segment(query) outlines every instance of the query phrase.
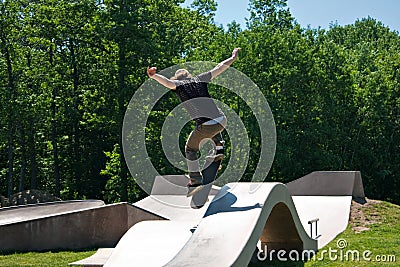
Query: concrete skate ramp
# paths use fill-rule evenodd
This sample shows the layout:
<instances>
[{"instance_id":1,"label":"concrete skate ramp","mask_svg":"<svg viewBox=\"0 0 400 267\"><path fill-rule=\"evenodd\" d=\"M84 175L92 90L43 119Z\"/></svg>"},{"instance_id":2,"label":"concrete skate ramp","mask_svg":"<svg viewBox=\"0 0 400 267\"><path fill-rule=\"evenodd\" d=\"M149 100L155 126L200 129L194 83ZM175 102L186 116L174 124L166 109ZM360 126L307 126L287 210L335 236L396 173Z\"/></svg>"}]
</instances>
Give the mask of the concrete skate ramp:
<instances>
[{"instance_id":1,"label":"concrete skate ramp","mask_svg":"<svg viewBox=\"0 0 400 267\"><path fill-rule=\"evenodd\" d=\"M286 184L292 196L352 196L355 198L365 198L361 174L359 171L316 171Z\"/></svg>"},{"instance_id":2,"label":"concrete skate ramp","mask_svg":"<svg viewBox=\"0 0 400 267\"><path fill-rule=\"evenodd\" d=\"M134 226L125 234L116 247L108 260L103 267L116 266L162 266L173 258L192 236L192 232L190 230L193 225L191 222L179 221L150 221L138 223Z\"/></svg>"},{"instance_id":3,"label":"concrete skate ramp","mask_svg":"<svg viewBox=\"0 0 400 267\"><path fill-rule=\"evenodd\" d=\"M203 216L206 209L220 189L219 187L213 186L209 196L209 200L202 209L195 210L190 207L191 198L186 197L187 191L188 176L184 175L166 175L156 177L153 185L151 195L133 204L135 206L147 211L158 215L169 220L180 221L191 221L198 222Z\"/></svg>"},{"instance_id":4,"label":"concrete skate ramp","mask_svg":"<svg viewBox=\"0 0 400 267\"><path fill-rule=\"evenodd\" d=\"M2 221L7 223L0 225L0 251L38 251L60 249L78 249L98 247L114 247L129 228L138 222L145 220L162 220L163 218L126 203L117 203L119 204L94 206L84 208L78 205L80 209L69 209L61 208L57 205L48 205L54 208L55 213L41 205L24 208L18 212L19 208L6 211L7 217L13 212L17 214L24 214L28 217L24 220L3 219ZM36 211L31 214L30 209Z\"/></svg>"},{"instance_id":5,"label":"concrete skate ramp","mask_svg":"<svg viewBox=\"0 0 400 267\"><path fill-rule=\"evenodd\" d=\"M352 197L350 196L292 196L293 201L300 219L304 228L310 236L311 234L311 227L313 232L312 237L318 239L318 249L322 248L330 242L340 233L344 231L347 227L349 219ZM318 219L317 228L315 224L311 225L307 222L314 219ZM316 227L318 232L316 234Z\"/></svg>"},{"instance_id":6,"label":"concrete skate ramp","mask_svg":"<svg viewBox=\"0 0 400 267\"><path fill-rule=\"evenodd\" d=\"M299 250L317 250L317 241L310 238L304 229L297 214L294 204L285 185L278 183L232 183L224 186L209 207L203 219L191 238L182 249L166 266L247 266L257 246L259 240L270 249ZM193 259L201 259L201 261L193 261Z\"/></svg>"},{"instance_id":7,"label":"concrete skate ramp","mask_svg":"<svg viewBox=\"0 0 400 267\"><path fill-rule=\"evenodd\" d=\"M293 201L285 185L278 183L230 183L223 187L213 200L192 235L190 230L194 222L175 221L167 222L142 222L128 232L117 246L105 266L240 266L247 266L260 241L269 248L274 249L317 250L317 241L310 238L305 231L296 211ZM149 250L154 252L163 251L162 259L155 257L140 257Z\"/></svg>"},{"instance_id":8,"label":"concrete skate ramp","mask_svg":"<svg viewBox=\"0 0 400 267\"><path fill-rule=\"evenodd\" d=\"M183 187L188 179L183 176L166 176L157 178L153 192L157 194L136 203L139 207L163 216L172 221L142 222L132 227L118 244L105 266L197 266L246 266L256 247L261 250L267 246L268 250L317 250L326 245L347 227L352 197L363 198L364 194L360 172L314 172L286 185L278 183L263 183L255 184L245 183L229 184L223 187L217 195L211 197L212 201L209 206L198 210L185 209L188 205L188 198L184 197L185 189L180 187L180 193L176 194L177 185ZM315 224L308 223L314 219L318 219L318 230L315 229ZM154 255L161 253L160 257Z\"/></svg>"},{"instance_id":9,"label":"concrete skate ramp","mask_svg":"<svg viewBox=\"0 0 400 267\"><path fill-rule=\"evenodd\" d=\"M66 201L43 203L35 204L19 206L7 207L0 209L0 225L3 225L17 222L26 221L37 219L53 215L85 209L96 207L104 205L104 202L100 200L78 200L74 201Z\"/></svg>"},{"instance_id":10,"label":"concrete skate ramp","mask_svg":"<svg viewBox=\"0 0 400 267\"><path fill-rule=\"evenodd\" d=\"M318 249L322 248L335 238L337 235L345 230L348 224L352 198L359 199L365 198L361 174L359 171L317 171L286 184L295 204L296 209L302 222L304 228L311 234L311 225L308 223L310 219L320 219L317 223L318 232L315 234L315 225L313 226L314 232L313 237L318 237Z\"/></svg>"}]
</instances>

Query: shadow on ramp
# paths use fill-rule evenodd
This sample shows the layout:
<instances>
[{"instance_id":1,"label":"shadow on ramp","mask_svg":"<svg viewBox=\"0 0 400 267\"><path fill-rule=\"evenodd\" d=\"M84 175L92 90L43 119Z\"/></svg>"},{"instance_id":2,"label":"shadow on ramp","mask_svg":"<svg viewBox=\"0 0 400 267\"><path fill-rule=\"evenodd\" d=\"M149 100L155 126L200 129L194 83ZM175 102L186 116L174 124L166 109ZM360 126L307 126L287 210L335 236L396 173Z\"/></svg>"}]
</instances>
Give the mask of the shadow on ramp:
<instances>
[{"instance_id":1,"label":"shadow on ramp","mask_svg":"<svg viewBox=\"0 0 400 267\"><path fill-rule=\"evenodd\" d=\"M218 198L210 204L204 216L204 218L210 216L215 215L219 213L234 212L247 211L253 209L261 209L262 205L259 203L255 203L254 205L242 207L237 207L233 206L237 200L237 197L233 194L229 192L226 192L223 197L224 198Z\"/></svg>"}]
</instances>

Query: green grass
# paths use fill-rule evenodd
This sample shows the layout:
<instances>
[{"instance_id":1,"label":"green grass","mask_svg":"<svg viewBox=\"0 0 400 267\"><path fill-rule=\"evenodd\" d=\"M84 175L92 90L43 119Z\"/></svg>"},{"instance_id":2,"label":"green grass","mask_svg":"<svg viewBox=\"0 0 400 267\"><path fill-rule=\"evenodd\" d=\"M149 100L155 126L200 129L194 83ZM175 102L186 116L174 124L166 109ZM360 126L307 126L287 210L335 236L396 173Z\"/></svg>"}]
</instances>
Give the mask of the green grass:
<instances>
[{"instance_id":1,"label":"green grass","mask_svg":"<svg viewBox=\"0 0 400 267\"><path fill-rule=\"evenodd\" d=\"M71 252L73 251L62 251L58 252L39 252L19 253L4 255L0 255L0 267L17 267L22 266L26 267L30 266L35 267L66 267L70 263L93 255L96 251Z\"/></svg>"},{"instance_id":2,"label":"green grass","mask_svg":"<svg viewBox=\"0 0 400 267\"><path fill-rule=\"evenodd\" d=\"M363 218L362 220L353 215L351 221L346 230L315 255L317 256L305 263L301 262L280 262L276 261L256 266L301 266L310 267L323 266L360 267L400 266L400 206L384 202L377 202L371 205L365 205L361 207ZM4 255L0 255L0 267L7 266L13 267L24 266L37 266L66 267L70 263L93 255L96 251L73 252L66 252L20 253ZM349 251L359 251L361 256L360 261L355 261L351 259L351 253L348 261L343 255L340 261L340 252L332 255L337 255L338 260L331 260L326 253L321 261L323 250L335 249L338 250L337 243L341 238L347 241L347 247L342 250L344 255ZM375 256L388 256L393 255L397 258L395 262L375 262ZM366 250L372 251L370 257L372 261L367 261L362 259L362 253ZM368 227L369 230L358 232L354 231L353 227L361 227L359 226Z\"/></svg>"}]
</instances>

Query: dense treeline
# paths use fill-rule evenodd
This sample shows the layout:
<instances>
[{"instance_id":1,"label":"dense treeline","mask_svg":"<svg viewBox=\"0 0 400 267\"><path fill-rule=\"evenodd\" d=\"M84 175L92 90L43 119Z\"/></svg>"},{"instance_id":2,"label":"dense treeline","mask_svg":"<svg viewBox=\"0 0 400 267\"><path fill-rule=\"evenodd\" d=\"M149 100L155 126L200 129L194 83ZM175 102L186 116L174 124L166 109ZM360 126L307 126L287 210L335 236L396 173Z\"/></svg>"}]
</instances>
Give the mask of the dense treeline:
<instances>
[{"instance_id":1,"label":"dense treeline","mask_svg":"<svg viewBox=\"0 0 400 267\"><path fill-rule=\"evenodd\" d=\"M0 124L0 195L8 196L26 189L43 189L64 199L85 198L100 198L110 202L124 200L134 201L143 194L130 176L121 151L121 130L126 106L137 88L146 80L145 67L152 64L161 69L182 62L201 60L218 62L228 57L232 48L238 46L242 48L240 58L233 66L247 75L261 88L271 107L277 127L277 149L275 159L267 180L287 182L315 170L361 170L368 197L400 203L400 126L400 36L372 18L366 18L346 26L332 25L330 29L302 29L291 15L284 0L251 0L249 6L251 13L246 28L233 22L225 29L215 24L213 18L217 6L214 0L196 0L191 9L180 8L181 0L73 0L10 0L0 2L0 96L2 109ZM151 160L161 173L177 173L176 169L166 161L160 142L160 126L167 115L178 103L176 96L168 93L152 112L149 120L147 132ZM259 155L259 131L251 111L242 100L231 92L221 88L212 92L213 97L227 104L240 115L249 133L252 147L249 162L244 180L249 179L257 164Z\"/></svg>"}]
</instances>

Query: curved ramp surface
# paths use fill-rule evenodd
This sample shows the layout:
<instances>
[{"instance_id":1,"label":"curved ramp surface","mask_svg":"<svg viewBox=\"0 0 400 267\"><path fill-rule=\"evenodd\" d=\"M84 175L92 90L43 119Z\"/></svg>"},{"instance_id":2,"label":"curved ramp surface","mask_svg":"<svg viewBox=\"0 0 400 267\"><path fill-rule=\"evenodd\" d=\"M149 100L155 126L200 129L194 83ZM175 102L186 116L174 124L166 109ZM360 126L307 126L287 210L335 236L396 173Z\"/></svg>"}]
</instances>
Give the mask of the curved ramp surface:
<instances>
[{"instance_id":1,"label":"curved ramp surface","mask_svg":"<svg viewBox=\"0 0 400 267\"><path fill-rule=\"evenodd\" d=\"M179 251L191 237L193 233L189 230L193 227L191 222L175 221L149 221L147 222L141 222L135 225L125 234L116 247L104 266L105 267L116 266L120 267L127 266L152 266L157 267L162 266L169 262Z\"/></svg>"},{"instance_id":2,"label":"curved ramp surface","mask_svg":"<svg viewBox=\"0 0 400 267\"><path fill-rule=\"evenodd\" d=\"M278 183L235 183L224 186L217 194L210 197L209 206L198 210L185 209L189 202L185 195L184 186L187 178L183 176L166 176L157 178L151 196L135 204L140 207L172 221L143 222L133 227L121 240L106 266L244 266L248 264L255 250L304 250L306 255L311 256L310 251L314 251L326 245L347 227L352 198L364 198L364 192L360 172L350 171L314 172L285 185ZM309 223L318 218L318 231L315 224Z\"/></svg>"},{"instance_id":3,"label":"curved ramp surface","mask_svg":"<svg viewBox=\"0 0 400 267\"><path fill-rule=\"evenodd\" d=\"M193 222L178 221L160 222L142 222L131 229L117 246L105 266L173 266L246 266L250 261L259 241L271 248L276 249L317 250L317 241L310 238L303 228L290 195L285 185L278 183L233 183L225 185L214 198L197 227L191 230ZM163 253L161 258L156 262L151 256L157 257L159 251Z\"/></svg>"},{"instance_id":4,"label":"curved ramp surface","mask_svg":"<svg viewBox=\"0 0 400 267\"><path fill-rule=\"evenodd\" d=\"M251 259L259 240L269 248L274 249L312 250L317 251L317 241L310 238L303 228L290 195L285 185L278 183L232 183L224 186L209 207L205 215L193 235L178 254L165 266L247 266Z\"/></svg>"}]
</instances>

